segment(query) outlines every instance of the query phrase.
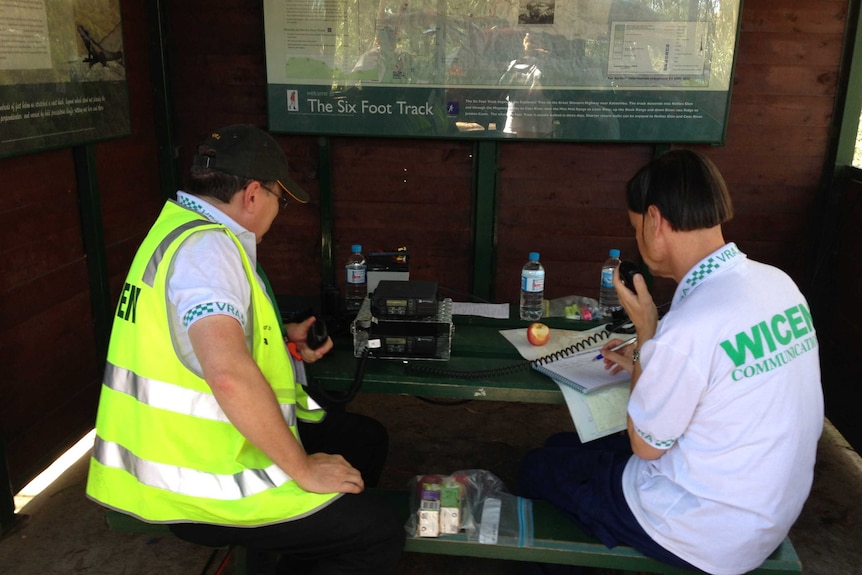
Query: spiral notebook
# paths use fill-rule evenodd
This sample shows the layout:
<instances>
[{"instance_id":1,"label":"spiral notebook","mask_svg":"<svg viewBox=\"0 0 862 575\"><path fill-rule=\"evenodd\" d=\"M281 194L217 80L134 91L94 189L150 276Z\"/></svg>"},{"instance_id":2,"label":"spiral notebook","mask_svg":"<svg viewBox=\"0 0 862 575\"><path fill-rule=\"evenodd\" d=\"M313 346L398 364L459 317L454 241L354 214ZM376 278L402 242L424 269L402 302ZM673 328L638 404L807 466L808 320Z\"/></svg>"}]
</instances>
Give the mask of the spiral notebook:
<instances>
[{"instance_id":1,"label":"spiral notebook","mask_svg":"<svg viewBox=\"0 0 862 575\"><path fill-rule=\"evenodd\" d=\"M617 376L611 376L604 369L604 361L592 361L600 351L603 341L613 337L603 326L592 330L582 331L551 329L551 340L547 346L533 346L526 339L526 332L523 328L504 330L500 332L519 352L526 359L534 363L533 368L550 376L559 388L567 405L580 440L584 443L626 429L630 376L623 373ZM566 376L550 371L568 365L569 357L576 366L572 374L566 369L561 370ZM584 388L583 384L588 381L596 383L591 393L576 390ZM588 358L593 364L582 367L583 358ZM585 380L584 373L590 375ZM577 381L577 388L572 384Z\"/></svg>"},{"instance_id":2,"label":"spiral notebook","mask_svg":"<svg viewBox=\"0 0 862 575\"><path fill-rule=\"evenodd\" d=\"M584 350L547 363L534 365L534 369L548 376L558 384L567 386L583 393L588 394L618 383L630 381L631 376L628 372L622 371L615 375L606 370L604 361L594 359L598 353L597 349Z\"/></svg>"}]
</instances>

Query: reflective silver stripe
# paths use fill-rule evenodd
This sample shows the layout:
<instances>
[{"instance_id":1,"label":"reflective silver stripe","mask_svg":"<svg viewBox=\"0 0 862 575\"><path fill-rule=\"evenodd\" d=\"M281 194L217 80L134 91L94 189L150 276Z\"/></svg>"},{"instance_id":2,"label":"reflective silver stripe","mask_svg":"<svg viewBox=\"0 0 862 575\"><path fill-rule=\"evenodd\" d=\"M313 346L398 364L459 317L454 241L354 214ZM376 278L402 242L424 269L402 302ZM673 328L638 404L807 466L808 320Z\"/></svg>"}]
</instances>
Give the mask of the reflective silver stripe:
<instances>
[{"instance_id":1,"label":"reflective silver stripe","mask_svg":"<svg viewBox=\"0 0 862 575\"><path fill-rule=\"evenodd\" d=\"M212 222L200 220L194 220L181 225L168 234L159 244L148 262L141 280L149 286L153 287L157 270L169 246L173 243L176 238L187 230L202 226L214 226Z\"/></svg>"},{"instance_id":2,"label":"reflective silver stripe","mask_svg":"<svg viewBox=\"0 0 862 575\"><path fill-rule=\"evenodd\" d=\"M284 484L293 479L275 464L263 469L246 470L232 475L222 475L209 473L189 468L154 462L140 458L119 444L103 440L98 436L94 442L93 457L102 465L127 471L141 483L148 486L165 490L182 495L220 500L236 500L251 496Z\"/></svg>"},{"instance_id":3,"label":"reflective silver stripe","mask_svg":"<svg viewBox=\"0 0 862 575\"><path fill-rule=\"evenodd\" d=\"M169 383L140 376L131 371L108 362L106 366L104 382L106 386L118 392L132 396L138 401L149 406L188 416L227 423L228 419L212 394L200 392ZM295 427L297 418L295 404L278 404L287 424Z\"/></svg>"}]
</instances>

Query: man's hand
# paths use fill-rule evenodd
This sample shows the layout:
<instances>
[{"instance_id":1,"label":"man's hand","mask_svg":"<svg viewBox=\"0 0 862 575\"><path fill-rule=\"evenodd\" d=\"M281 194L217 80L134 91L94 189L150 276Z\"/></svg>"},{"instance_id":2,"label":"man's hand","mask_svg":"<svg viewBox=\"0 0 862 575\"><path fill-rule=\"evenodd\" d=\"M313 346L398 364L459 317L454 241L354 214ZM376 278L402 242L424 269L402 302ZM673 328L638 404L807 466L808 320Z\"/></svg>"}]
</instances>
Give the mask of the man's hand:
<instances>
[{"instance_id":1,"label":"man's hand","mask_svg":"<svg viewBox=\"0 0 862 575\"><path fill-rule=\"evenodd\" d=\"M289 428L272 389L248 350L243 329L235 318L225 315L214 315L198 319L189 329L190 339L203 370L206 381L228 419L246 439L258 448L306 490L324 493L340 492L359 493L364 487L360 473L338 455L315 454L308 456Z\"/></svg>"},{"instance_id":2,"label":"man's hand","mask_svg":"<svg viewBox=\"0 0 862 575\"><path fill-rule=\"evenodd\" d=\"M299 486L307 491L317 493L361 493L364 489L364 483L359 471L353 467L340 455L333 455L322 453L315 453L308 456L302 470L297 471L293 477Z\"/></svg>"},{"instance_id":3,"label":"man's hand","mask_svg":"<svg viewBox=\"0 0 862 575\"><path fill-rule=\"evenodd\" d=\"M331 338L327 338L326 342L316 349L311 349L307 344L308 331L313 323L318 320L313 316L312 316L299 323L291 323L285 324L285 329L288 341L293 342L305 363L313 363L321 358L332 349L333 345Z\"/></svg>"}]
</instances>

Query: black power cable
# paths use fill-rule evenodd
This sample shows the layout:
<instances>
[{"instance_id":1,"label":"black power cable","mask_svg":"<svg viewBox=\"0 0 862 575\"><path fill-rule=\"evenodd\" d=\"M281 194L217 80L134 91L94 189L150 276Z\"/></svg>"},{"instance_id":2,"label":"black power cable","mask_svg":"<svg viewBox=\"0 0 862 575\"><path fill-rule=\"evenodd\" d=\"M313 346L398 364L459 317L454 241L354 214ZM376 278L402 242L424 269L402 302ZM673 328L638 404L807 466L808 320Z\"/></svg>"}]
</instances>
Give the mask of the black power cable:
<instances>
[{"instance_id":1,"label":"black power cable","mask_svg":"<svg viewBox=\"0 0 862 575\"><path fill-rule=\"evenodd\" d=\"M349 389L344 392L331 392L326 390L316 378L312 378L309 383L311 387L313 397L331 405L344 405L352 401L361 387L363 382L366 363L369 355L369 349L366 347L357 362L353 380Z\"/></svg>"}]
</instances>

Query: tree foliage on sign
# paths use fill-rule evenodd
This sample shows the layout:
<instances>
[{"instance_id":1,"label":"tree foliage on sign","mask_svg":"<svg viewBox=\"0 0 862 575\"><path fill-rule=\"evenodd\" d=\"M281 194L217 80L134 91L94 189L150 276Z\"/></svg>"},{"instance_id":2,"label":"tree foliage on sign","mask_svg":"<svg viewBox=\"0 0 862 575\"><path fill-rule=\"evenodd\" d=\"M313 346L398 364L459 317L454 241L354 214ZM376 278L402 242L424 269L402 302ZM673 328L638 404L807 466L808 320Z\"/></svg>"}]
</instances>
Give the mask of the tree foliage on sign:
<instances>
[{"instance_id":1,"label":"tree foliage on sign","mask_svg":"<svg viewBox=\"0 0 862 575\"><path fill-rule=\"evenodd\" d=\"M638 21L707 22L710 38L705 78L691 85L705 85L711 81L729 87L736 36L739 0L594 0L556 5L555 0L417 0L409 3L389 0L343 0L338 3L337 35L334 45L334 81L369 81L378 83L488 86L497 82L512 60L522 55L524 36L529 32L538 55L544 55L544 84L574 87L611 85L606 75L609 52L609 29L612 22ZM524 20L525 11L533 16Z\"/></svg>"}]
</instances>

